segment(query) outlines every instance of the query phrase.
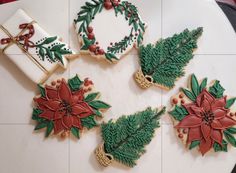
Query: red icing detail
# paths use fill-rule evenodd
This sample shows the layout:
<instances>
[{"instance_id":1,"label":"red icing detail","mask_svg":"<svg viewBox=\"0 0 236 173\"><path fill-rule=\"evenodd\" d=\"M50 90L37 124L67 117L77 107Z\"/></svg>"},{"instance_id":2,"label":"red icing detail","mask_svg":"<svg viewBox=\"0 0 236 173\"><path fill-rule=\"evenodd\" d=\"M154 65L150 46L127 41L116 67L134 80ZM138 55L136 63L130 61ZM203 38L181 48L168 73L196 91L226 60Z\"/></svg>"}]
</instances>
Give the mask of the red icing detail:
<instances>
[{"instance_id":1,"label":"red icing detail","mask_svg":"<svg viewBox=\"0 0 236 173\"><path fill-rule=\"evenodd\" d=\"M88 39L92 40L93 38L94 40L95 36L93 33L89 33L88 35Z\"/></svg>"},{"instance_id":2,"label":"red icing detail","mask_svg":"<svg viewBox=\"0 0 236 173\"><path fill-rule=\"evenodd\" d=\"M203 90L197 97L196 102L188 104L183 105L187 110L189 114L182 120L179 123L175 128L189 128L187 144L193 142L191 141L200 140L200 151L203 155L210 150L215 142L216 142L222 145L223 131L228 128L236 125L236 121L229 116L228 115L229 110L225 108L226 102L226 96L219 99L214 98L207 90Z\"/></svg>"},{"instance_id":3,"label":"red icing detail","mask_svg":"<svg viewBox=\"0 0 236 173\"><path fill-rule=\"evenodd\" d=\"M93 31L93 27L89 26L87 29L88 33L92 33Z\"/></svg>"},{"instance_id":4,"label":"red icing detail","mask_svg":"<svg viewBox=\"0 0 236 173\"><path fill-rule=\"evenodd\" d=\"M104 55L105 53L106 52L102 49L99 49L98 52L99 55Z\"/></svg>"},{"instance_id":5,"label":"red icing detail","mask_svg":"<svg viewBox=\"0 0 236 173\"><path fill-rule=\"evenodd\" d=\"M89 47L89 51L94 52L96 51L96 45L90 45Z\"/></svg>"},{"instance_id":6,"label":"red icing detail","mask_svg":"<svg viewBox=\"0 0 236 173\"><path fill-rule=\"evenodd\" d=\"M185 101L183 100L181 100L181 104L185 104Z\"/></svg>"},{"instance_id":7,"label":"red icing detail","mask_svg":"<svg viewBox=\"0 0 236 173\"><path fill-rule=\"evenodd\" d=\"M178 102L179 101L175 98L172 100L173 104L177 104Z\"/></svg>"},{"instance_id":8,"label":"red icing detail","mask_svg":"<svg viewBox=\"0 0 236 173\"><path fill-rule=\"evenodd\" d=\"M179 97L181 99L185 96L182 94L180 94Z\"/></svg>"},{"instance_id":9,"label":"red icing detail","mask_svg":"<svg viewBox=\"0 0 236 173\"><path fill-rule=\"evenodd\" d=\"M182 139L183 138L183 134L179 134L178 137Z\"/></svg>"},{"instance_id":10,"label":"red icing detail","mask_svg":"<svg viewBox=\"0 0 236 173\"><path fill-rule=\"evenodd\" d=\"M109 10L113 8L112 4L110 0L106 0L104 3L104 5L105 9Z\"/></svg>"}]
</instances>

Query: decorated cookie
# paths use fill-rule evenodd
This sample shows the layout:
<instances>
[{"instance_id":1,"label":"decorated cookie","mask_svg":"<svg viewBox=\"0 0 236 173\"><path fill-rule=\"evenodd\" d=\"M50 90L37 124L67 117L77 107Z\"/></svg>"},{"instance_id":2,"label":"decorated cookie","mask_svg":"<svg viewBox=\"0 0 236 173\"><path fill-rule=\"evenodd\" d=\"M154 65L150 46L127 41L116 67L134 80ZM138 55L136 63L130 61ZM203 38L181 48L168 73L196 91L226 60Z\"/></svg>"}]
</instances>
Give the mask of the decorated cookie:
<instances>
[{"instance_id":1,"label":"decorated cookie","mask_svg":"<svg viewBox=\"0 0 236 173\"><path fill-rule=\"evenodd\" d=\"M76 31L78 34L79 41L81 44L81 53L88 53L94 57L101 58L105 59L111 62L118 61L120 58L134 47L139 47L143 39L143 35L145 31L146 25L142 20L138 13L138 9L134 5L127 1L113 0L93 0L85 3L85 5L81 7L81 10L78 14L78 18L74 20L75 24ZM111 15L116 17L116 20L113 20L112 23L108 23L107 20ZM112 29L114 34L113 35L108 32L104 32L108 28ZM99 16L99 21L97 26L95 21L97 16ZM123 31L120 30L127 27L127 31L122 35ZM98 25L105 25L99 31ZM119 23L119 27L115 27L112 25ZM119 34L122 38L116 38ZM99 41L96 37L101 36ZM121 39L117 41L116 39ZM126 20L126 22L122 21Z\"/></svg>"},{"instance_id":2,"label":"decorated cookie","mask_svg":"<svg viewBox=\"0 0 236 173\"><path fill-rule=\"evenodd\" d=\"M38 25L36 21L29 17L23 10L19 9L10 19L0 26L0 49L4 54L8 55L8 58L16 64L30 79L36 83L43 83L59 66L59 65L65 69L68 63L67 59L69 56L72 57L72 50L65 43L61 42L58 36L52 36L50 35Z\"/></svg>"},{"instance_id":3,"label":"decorated cookie","mask_svg":"<svg viewBox=\"0 0 236 173\"><path fill-rule=\"evenodd\" d=\"M34 109L32 119L37 122L35 129L36 130L45 128L46 132L46 136L47 138L50 134L59 135L64 138L64 137L68 136L71 132L75 137L80 138L80 134L84 128L90 129L97 126L96 118L102 117L102 111L107 110L111 106L97 99L100 94L96 92L93 92L93 82L86 78L83 82L77 75L74 78L70 79L66 83L65 79L54 81L49 85L43 86L39 85L40 95L34 98L34 101L36 105Z\"/></svg>"},{"instance_id":4,"label":"decorated cookie","mask_svg":"<svg viewBox=\"0 0 236 173\"><path fill-rule=\"evenodd\" d=\"M233 105L236 99L223 94L225 90L221 85L219 81L214 81L207 86L207 78L203 79L202 81L198 81L194 74L191 77L189 89L181 89L181 92L174 96L171 101L173 105L173 108L170 114L174 122L174 125L178 136L189 149L198 148L202 155L204 155L211 150L217 152L222 151L227 152L229 145L236 147L236 140L234 136L236 133L236 113L234 108L233 110Z\"/></svg>"},{"instance_id":5,"label":"decorated cookie","mask_svg":"<svg viewBox=\"0 0 236 173\"><path fill-rule=\"evenodd\" d=\"M165 108L159 111L156 109L152 110L150 107L145 110L128 116L123 116L119 118L116 122L111 120L107 123L101 124L101 129L102 137L104 142L95 150L96 157L98 161L102 166L107 167L115 160L129 167L134 167L137 161L145 151L145 146L150 143L154 135L155 129L159 127L159 120L161 115L165 113Z\"/></svg>"},{"instance_id":6,"label":"decorated cookie","mask_svg":"<svg viewBox=\"0 0 236 173\"><path fill-rule=\"evenodd\" d=\"M173 88L176 80L184 75L184 68L193 57L193 52L197 47L197 40L201 35L203 31L203 28L198 28L190 32L188 29L184 30L181 34L176 34L172 37L166 39L162 39L158 41L155 45L149 44L146 46L141 46L139 52L140 63L141 67L139 71L135 73L134 77L139 86L144 89L148 88L153 85L157 86L163 89L167 89L168 90Z\"/></svg>"}]
</instances>

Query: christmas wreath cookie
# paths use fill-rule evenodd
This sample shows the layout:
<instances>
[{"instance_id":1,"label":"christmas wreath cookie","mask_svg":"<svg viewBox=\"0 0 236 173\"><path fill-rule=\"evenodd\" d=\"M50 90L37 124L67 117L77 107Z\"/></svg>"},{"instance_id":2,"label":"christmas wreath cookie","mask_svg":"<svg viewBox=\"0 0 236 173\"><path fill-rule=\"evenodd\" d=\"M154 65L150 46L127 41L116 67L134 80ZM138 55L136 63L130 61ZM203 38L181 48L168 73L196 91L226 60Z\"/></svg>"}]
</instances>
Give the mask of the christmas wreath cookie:
<instances>
[{"instance_id":1,"label":"christmas wreath cookie","mask_svg":"<svg viewBox=\"0 0 236 173\"><path fill-rule=\"evenodd\" d=\"M173 88L176 80L184 75L184 68L193 57L193 52L197 47L197 42L198 38L202 35L203 28L197 28L196 30L190 31L187 29L180 34L176 34L172 37L164 39L159 40L155 45L149 44L146 46L141 46L139 52L140 63L141 67L139 71L135 73L134 77L139 86L144 89L148 88L153 85L157 86L161 88L169 90Z\"/></svg>"},{"instance_id":2,"label":"christmas wreath cookie","mask_svg":"<svg viewBox=\"0 0 236 173\"><path fill-rule=\"evenodd\" d=\"M102 111L107 110L111 106L99 100L98 101L99 93L97 92L93 92L93 82L87 78L83 81L76 75L74 78L70 79L66 83L65 79L54 81L49 85L42 86L38 85L41 94L34 98L36 106L33 111L32 119L37 122L35 130L39 130L45 128L47 138L50 134L59 135L62 137L68 136L71 132L75 137L80 138L80 134L84 128L90 129L97 126L96 118L102 118Z\"/></svg>"},{"instance_id":3,"label":"christmas wreath cookie","mask_svg":"<svg viewBox=\"0 0 236 173\"><path fill-rule=\"evenodd\" d=\"M190 150L194 148L198 148L202 155L204 155L211 150L217 152L222 151L227 152L230 145L236 147L236 140L234 136L236 133L236 113L234 108L233 110L233 105L236 99L223 94L225 90L221 85L219 81L214 81L209 85L207 87L207 78L203 79L202 81L198 81L194 74L191 77L189 89L182 89L181 92L172 98L173 109L169 112L173 120L177 135Z\"/></svg>"},{"instance_id":4,"label":"christmas wreath cookie","mask_svg":"<svg viewBox=\"0 0 236 173\"><path fill-rule=\"evenodd\" d=\"M76 31L78 34L79 41L81 44L81 52L88 53L94 57L101 58L105 59L111 62L117 61L125 54L134 47L139 47L142 42L146 26L138 13L138 9L134 5L127 1L113 0L93 0L85 3L85 5L81 7L81 11L78 13L78 17L74 20ZM109 26L117 35L124 31L121 31L122 27L127 28L128 25L130 31L123 34L121 40L114 40L114 36L104 31ZM100 21L99 25L104 24L102 31L98 31L94 25L94 21L97 15L100 15ZM107 23L107 14L113 15L118 19L112 21L114 23ZM128 22L122 22L120 27L113 27L113 25L117 23L119 18L121 21L125 20ZM98 40L95 35L100 33L103 39ZM107 44L99 44L105 40ZM110 37L112 37L112 41Z\"/></svg>"},{"instance_id":5,"label":"christmas wreath cookie","mask_svg":"<svg viewBox=\"0 0 236 173\"><path fill-rule=\"evenodd\" d=\"M124 116L120 117L116 122L111 120L107 123L101 124L101 130L103 141L103 143L95 150L95 154L98 161L102 166L106 167L110 165L114 160L123 164L129 167L134 167L137 161L145 151L145 146L150 143L155 133L155 129L160 127L159 122L160 116L165 113L165 108L163 108L159 111L156 109L151 109L150 107L145 110L128 116Z\"/></svg>"}]
</instances>

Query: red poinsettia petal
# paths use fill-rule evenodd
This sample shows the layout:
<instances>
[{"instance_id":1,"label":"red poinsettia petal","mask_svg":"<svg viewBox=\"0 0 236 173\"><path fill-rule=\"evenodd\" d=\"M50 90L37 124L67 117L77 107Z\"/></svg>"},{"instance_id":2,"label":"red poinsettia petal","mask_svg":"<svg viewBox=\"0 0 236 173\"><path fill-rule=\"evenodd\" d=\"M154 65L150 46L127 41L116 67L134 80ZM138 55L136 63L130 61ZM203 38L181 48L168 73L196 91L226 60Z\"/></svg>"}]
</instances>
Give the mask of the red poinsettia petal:
<instances>
[{"instance_id":1,"label":"red poinsettia petal","mask_svg":"<svg viewBox=\"0 0 236 173\"><path fill-rule=\"evenodd\" d=\"M201 128L202 134L205 140L208 140L211 134L212 129L211 128L210 126L204 123L202 123Z\"/></svg>"},{"instance_id":2,"label":"red poinsettia petal","mask_svg":"<svg viewBox=\"0 0 236 173\"><path fill-rule=\"evenodd\" d=\"M201 115L204 111L205 110L201 107L199 107L195 105L193 106L191 106L190 109L192 109L192 110L196 116L202 117L201 116Z\"/></svg>"},{"instance_id":3,"label":"red poinsettia petal","mask_svg":"<svg viewBox=\"0 0 236 173\"><path fill-rule=\"evenodd\" d=\"M81 129L82 129L82 126L81 121L79 117L73 116L73 126L78 128Z\"/></svg>"},{"instance_id":4,"label":"red poinsettia petal","mask_svg":"<svg viewBox=\"0 0 236 173\"><path fill-rule=\"evenodd\" d=\"M66 130L62 123L62 120L58 120L54 121L54 134L57 134L64 130Z\"/></svg>"},{"instance_id":5,"label":"red poinsettia petal","mask_svg":"<svg viewBox=\"0 0 236 173\"><path fill-rule=\"evenodd\" d=\"M217 142L217 143L222 145L223 135L221 130L212 130L211 137L213 140Z\"/></svg>"},{"instance_id":6,"label":"red poinsettia petal","mask_svg":"<svg viewBox=\"0 0 236 173\"><path fill-rule=\"evenodd\" d=\"M56 89L52 87L48 86L45 87L46 93L46 95L48 99L58 99L58 93Z\"/></svg>"},{"instance_id":7,"label":"red poinsettia petal","mask_svg":"<svg viewBox=\"0 0 236 173\"><path fill-rule=\"evenodd\" d=\"M71 101L71 99L72 95L70 90L68 86L65 81L66 80L62 80L62 81L59 88L58 93L60 99L67 102L68 103L72 102Z\"/></svg>"},{"instance_id":8,"label":"red poinsettia petal","mask_svg":"<svg viewBox=\"0 0 236 173\"><path fill-rule=\"evenodd\" d=\"M215 99L212 103L211 108L213 112L214 110L220 108L224 108L226 104L226 97L226 96L219 99Z\"/></svg>"},{"instance_id":9,"label":"red poinsettia petal","mask_svg":"<svg viewBox=\"0 0 236 173\"><path fill-rule=\"evenodd\" d=\"M44 110L39 116L39 117L44 118L50 120L52 120L54 116L54 112L50 110Z\"/></svg>"},{"instance_id":10,"label":"red poinsettia petal","mask_svg":"<svg viewBox=\"0 0 236 173\"><path fill-rule=\"evenodd\" d=\"M214 129L224 129L223 125L217 120L213 120L211 124L211 127Z\"/></svg>"},{"instance_id":11,"label":"red poinsettia petal","mask_svg":"<svg viewBox=\"0 0 236 173\"><path fill-rule=\"evenodd\" d=\"M47 100L46 99L41 97L37 98L35 96L34 101L37 105L38 105L39 109L46 109L45 105L44 104Z\"/></svg>"},{"instance_id":12,"label":"red poinsettia petal","mask_svg":"<svg viewBox=\"0 0 236 173\"><path fill-rule=\"evenodd\" d=\"M213 143L211 139L210 137L208 140L203 140L205 139L201 140L199 147L199 149L202 154L203 155L209 151L212 147Z\"/></svg>"},{"instance_id":13,"label":"red poinsettia petal","mask_svg":"<svg viewBox=\"0 0 236 173\"><path fill-rule=\"evenodd\" d=\"M54 111L55 111L59 108L60 104L60 102L56 100L49 100L45 102L44 103L45 107L46 107L51 110Z\"/></svg>"},{"instance_id":14,"label":"red poinsettia petal","mask_svg":"<svg viewBox=\"0 0 236 173\"><path fill-rule=\"evenodd\" d=\"M85 90L81 89L80 90L73 93L73 95L78 97L78 101L83 101L84 97L84 91Z\"/></svg>"},{"instance_id":15,"label":"red poinsettia petal","mask_svg":"<svg viewBox=\"0 0 236 173\"><path fill-rule=\"evenodd\" d=\"M224 108L216 108L213 112L215 119L220 119L226 116L228 112L228 110Z\"/></svg>"},{"instance_id":16,"label":"red poinsettia petal","mask_svg":"<svg viewBox=\"0 0 236 173\"><path fill-rule=\"evenodd\" d=\"M236 121L230 117L226 116L223 118L218 120L222 125L224 128L228 128L236 125Z\"/></svg>"},{"instance_id":17,"label":"red poinsettia petal","mask_svg":"<svg viewBox=\"0 0 236 173\"><path fill-rule=\"evenodd\" d=\"M206 99L211 103L215 98L205 89L203 89L203 90L198 96L196 100L197 105L200 106L202 105L202 102L205 98Z\"/></svg>"},{"instance_id":18,"label":"red poinsettia petal","mask_svg":"<svg viewBox=\"0 0 236 173\"><path fill-rule=\"evenodd\" d=\"M200 127L196 127L194 128L190 128L189 130L187 143L191 143L193 141L197 140L201 140L202 138L201 130Z\"/></svg>"},{"instance_id":19,"label":"red poinsettia petal","mask_svg":"<svg viewBox=\"0 0 236 173\"><path fill-rule=\"evenodd\" d=\"M65 117L66 112L62 110L61 111L60 109L56 111L54 115L54 120L61 119L64 115Z\"/></svg>"},{"instance_id":20,"label":"red poinsettia petal","mask_svg":"<svg viewBox=\"0 0 236 173\"><path fill-rule=\"evenodd\" d=\"M73 116L65 116L62 118L62 122L63 126L67 129L70 129L72 127L73 123Z\"/></svg>"},{"instance_id":21,"label":"red poinsettia petal","mask_svg":"<svg viewBox=\"0 0 236 173\"><path fill-rule=\"evenodd\" d=\"M211 104L207 97L207 96L204 95L202 98L201 107L205 110L203 111L207 112L211 110Z\"/></svg>"},{"instance_id":22,"label":"red poinsettia petal","mask_svg":"<svg viewBox=\"0 0 236 173\"><path fill-rule=\"evenodd\" d=\"M193 106L198 106L194 103L188 103L190 104L185 104L183 105L186 110L187 110L189 114L194 114L194 111L190 108Z\"/></svg>"},{"instance_id":23,"label":"red poinsettia petal","mask_svg":"<svg viewBox=\"0 0 236 173\"><path fill-rule=\"evenodd\" d=\"M177 128L184 128L197 127L201 125L202 121L202 119L194 115L189 115L187 116L181 121L179 123L176 127Z\"/></svg>"},{"instance_id":24,"label":"red poinsettia petal","mask_svg":"<svg viewBox=\"0 0 236 173\"><path fill-rule=\"evenodd\" d=\"M80 117L80 118L84 118L89 116L94 113L93 112L93 111L91 107L85 102L81 102L77 104L72 107L72 115L76 115Z\"/></svg>"}]
</instances>

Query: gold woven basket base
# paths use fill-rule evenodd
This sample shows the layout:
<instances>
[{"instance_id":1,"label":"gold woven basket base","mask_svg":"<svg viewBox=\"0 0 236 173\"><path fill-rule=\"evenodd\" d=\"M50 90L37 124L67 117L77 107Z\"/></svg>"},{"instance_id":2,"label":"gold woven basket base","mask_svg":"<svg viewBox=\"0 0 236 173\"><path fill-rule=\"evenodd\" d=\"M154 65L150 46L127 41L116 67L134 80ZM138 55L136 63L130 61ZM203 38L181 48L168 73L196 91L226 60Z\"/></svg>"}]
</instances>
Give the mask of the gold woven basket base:
<instances>
[{"instance_id":1,"label":"gold woven basket base","mask_svg":"<svg viewBox=\"0 0 236 173\"><path fill-rule=\"evenodd\" d=\"M140 70L136 72L134 76L135 80L139 85L141 88L146 89L153 85L153 78L151 76L145 75L145 77L141 69Z\"/></svg>"},{"instance_id":2,"label":"gold woven basket base","mask_svg":"<svg viewBox=\"0 0 236 173\"><path fill-rule=\"evenodd\" d=\"M105 153L104 148L104 144L102 144L96 148L95 152L96 158L101 165L105 167L107 167L112 163L114 159L112 155L110 154Z\"/></svg>"}]
</instances>

